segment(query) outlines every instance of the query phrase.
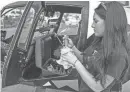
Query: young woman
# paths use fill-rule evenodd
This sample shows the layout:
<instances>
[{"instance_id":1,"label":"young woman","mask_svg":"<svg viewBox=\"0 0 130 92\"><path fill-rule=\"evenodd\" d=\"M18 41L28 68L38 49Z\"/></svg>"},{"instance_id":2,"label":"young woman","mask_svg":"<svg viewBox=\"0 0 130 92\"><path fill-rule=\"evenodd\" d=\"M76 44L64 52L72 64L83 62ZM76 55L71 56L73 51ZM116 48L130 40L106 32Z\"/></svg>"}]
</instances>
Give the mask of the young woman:
<instances>
[{"instance_id":1,"label":"young woman","mask_svg":"<svg viewBox=\"0 0 130 92\"><path fill-rule=\"evenodd\" d=\"M68 47L72 48L74 53L70 52L63 54L62 57L68 60L69 63L73 64L80 75L82 79L80 86L80 92L120 92L122 87L121 83L123 82L121 81L126 70L127 70L128 64L127 65L128 60L127 45L126 47L127 39L127 32L126 28L127 24L127 20L126 15L124 9L120 3L116 2L110 2L105 4L100 4L95 10L95 12L93 18L93 22L92 26L94 29L95 35L95 39L90 47L87 48L84 52L85 53L80 52L74 45L73 47L73 42L68 37Z\"/></svg>"}]
</instances>

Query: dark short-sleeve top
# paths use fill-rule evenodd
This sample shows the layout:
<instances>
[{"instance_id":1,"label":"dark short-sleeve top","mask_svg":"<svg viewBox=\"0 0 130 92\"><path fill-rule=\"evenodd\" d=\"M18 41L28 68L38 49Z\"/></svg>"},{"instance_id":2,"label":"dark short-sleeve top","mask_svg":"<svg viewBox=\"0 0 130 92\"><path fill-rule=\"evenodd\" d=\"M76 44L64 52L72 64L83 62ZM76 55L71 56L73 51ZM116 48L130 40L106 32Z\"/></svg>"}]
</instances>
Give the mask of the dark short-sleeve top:
<instances>
[{"instance_id":1,"label":"dark short-sleeve top","mask_svg":"<svg viewBox=\"0 0 130 92\"><path fill-rule=\"evenodd\" d=\"M126 48L122 47L119 49L114 49L112 54L110 55L108 60L109 62L106 74L112 76L114 79L119 80L120 80L120 77L125 67L126 63L127 54L125 49ZM83 64L90 73L94 76L96 80L99 80L100 78L100 73L99 71L100 67L100 63L99 65L100 58L102 54L102 48L99 44L96 48L92 46L89 47L85 50L83 54L84 56L84 62ZM80 92L93 92L95 91L91 91L93 90L90 88L89 87L87 84L86 85L82 79L81 81L80 88ZM114 91L118 92L119 90L121 85L118 83L116 83L112 88L111 90Z\"/></svg>"}]
</instances>

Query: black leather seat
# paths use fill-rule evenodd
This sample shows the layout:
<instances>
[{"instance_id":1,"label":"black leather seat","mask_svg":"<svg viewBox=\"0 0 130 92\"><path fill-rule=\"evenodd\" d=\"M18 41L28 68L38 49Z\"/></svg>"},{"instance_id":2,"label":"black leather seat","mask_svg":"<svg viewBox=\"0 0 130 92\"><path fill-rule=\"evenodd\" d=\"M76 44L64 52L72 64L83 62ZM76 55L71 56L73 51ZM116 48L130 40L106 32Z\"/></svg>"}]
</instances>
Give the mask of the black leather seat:
<instances>
[{"instance_id":1,"label":"black leather seat","mask_svg":"<svg viewBox=\"0 0 130 92\"><path fill-rule=\"evenodd\" d=\"M50 58L51 58L51 45L52 41L51 37L42 37L44 36L40 37L37 39L36 38L35 49L35 61L36 67L40 68L41 70L42 68L42 67L46 61Z\"/></svg>"}]
</instances>

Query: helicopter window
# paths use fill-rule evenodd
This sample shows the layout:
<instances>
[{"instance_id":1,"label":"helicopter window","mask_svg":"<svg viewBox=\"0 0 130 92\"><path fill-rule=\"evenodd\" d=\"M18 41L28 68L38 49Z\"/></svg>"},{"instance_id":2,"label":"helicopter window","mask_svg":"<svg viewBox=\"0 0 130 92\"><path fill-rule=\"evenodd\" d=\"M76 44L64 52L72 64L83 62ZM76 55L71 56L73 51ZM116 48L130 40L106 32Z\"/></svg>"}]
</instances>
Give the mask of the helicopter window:
<instances>
[{"instance_id":1,"label":"helicopter window","mask_svg":"<svg viewBox=\"0 0 130 92\"><path fill-rule=\"evenodd\" d=\"M79 26L79 22L81 21L81 14L73 13L64 13L64 14L61 21L58 31L58 34L61 35L77 35L78 30Z\"/></svg>"},{"instance_id":2,"label":"helicopter window","mask_svg":"<svg viewBox=\"0 0 130 92\"><path fill-rule=\"evenodd\" d=\"M24 10L24 7L16 7L18 8L13 8L5 9L2 14L1 21L1 30L6 32L6 34L4 38L5 39L1 39L4 40L5 43L9 44L11 42L14 35L16 31L16 29L18 25L19 22Z\"/></svg>"}]
</instances>

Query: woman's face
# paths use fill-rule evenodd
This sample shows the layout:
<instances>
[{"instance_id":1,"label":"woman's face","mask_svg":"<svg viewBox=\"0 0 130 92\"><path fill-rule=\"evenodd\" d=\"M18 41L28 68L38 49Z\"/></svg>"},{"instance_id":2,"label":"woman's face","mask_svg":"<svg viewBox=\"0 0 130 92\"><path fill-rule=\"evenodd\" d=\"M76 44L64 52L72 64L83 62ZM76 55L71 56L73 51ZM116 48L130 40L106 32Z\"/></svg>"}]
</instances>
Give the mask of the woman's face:
<instances>
[{"instance_id":1,"label":"woman's face","mask_svg":"<svg viewBox=\"0 0 130 92\"><path fill-rule=\"evenodd\" d=\"M104 19L100 18L96 13L94 13L93 20L92 28L94 28L95 36L100 37L102 37L104 35L105 27L105 23Z\"/></svg>"}]
</instances>

